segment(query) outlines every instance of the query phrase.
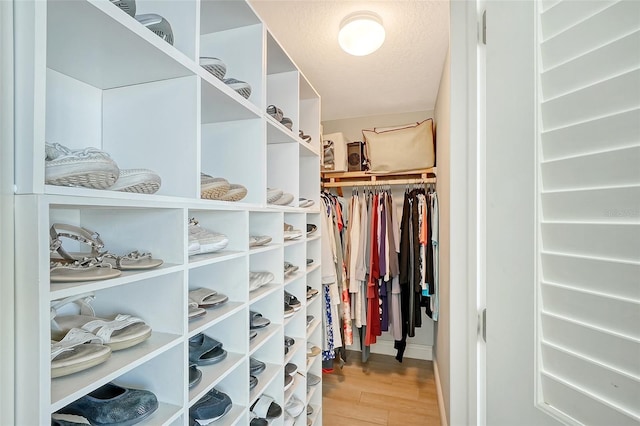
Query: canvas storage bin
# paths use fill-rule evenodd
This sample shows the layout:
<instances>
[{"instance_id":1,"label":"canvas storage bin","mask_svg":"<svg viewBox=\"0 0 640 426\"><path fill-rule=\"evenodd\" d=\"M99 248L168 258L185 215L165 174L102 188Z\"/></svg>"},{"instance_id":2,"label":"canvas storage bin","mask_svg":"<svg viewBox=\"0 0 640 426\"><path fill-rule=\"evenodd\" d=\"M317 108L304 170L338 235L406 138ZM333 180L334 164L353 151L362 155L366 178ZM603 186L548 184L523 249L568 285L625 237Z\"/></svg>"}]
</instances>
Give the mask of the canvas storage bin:
<instances>
[{"instance_id":1,"label":"canvas storage bin","mask_svg":"<svg viewBox=\"0 0 640 426\"><path fill-rule=\"evenodd\" d=\"M366 151L369 162L369 173L388 173L423 169L433 167L435 163L435 153L433 137L433 119L428 119L421 122L398 126L383 128L375 128L371 130L363 130L363 134L366 144Z\"/></svg>"}]
</instances>

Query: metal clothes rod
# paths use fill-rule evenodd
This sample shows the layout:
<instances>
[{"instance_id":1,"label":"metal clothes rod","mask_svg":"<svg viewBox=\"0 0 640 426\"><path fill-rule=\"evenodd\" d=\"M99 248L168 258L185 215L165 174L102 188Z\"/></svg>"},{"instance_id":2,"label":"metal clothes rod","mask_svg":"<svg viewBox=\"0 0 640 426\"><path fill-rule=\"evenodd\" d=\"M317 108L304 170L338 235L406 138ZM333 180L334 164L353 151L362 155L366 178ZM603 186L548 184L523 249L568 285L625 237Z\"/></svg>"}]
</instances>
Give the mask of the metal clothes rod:
<instances>
[{"instance_id":1,"label":"metal clothes rod","mask_svg":"<svg viewBox=\"0 0 640 426\"><path fill-rule=\"evenodd\" d=\"M323 188L332 188L369 186L373 187L378 186L386 186L409 185L420 184L437 183L437 178L425 178L423 179L404 179L382 180L358 181L327 182L322 183Z\"/></svg>"}]
</instances>

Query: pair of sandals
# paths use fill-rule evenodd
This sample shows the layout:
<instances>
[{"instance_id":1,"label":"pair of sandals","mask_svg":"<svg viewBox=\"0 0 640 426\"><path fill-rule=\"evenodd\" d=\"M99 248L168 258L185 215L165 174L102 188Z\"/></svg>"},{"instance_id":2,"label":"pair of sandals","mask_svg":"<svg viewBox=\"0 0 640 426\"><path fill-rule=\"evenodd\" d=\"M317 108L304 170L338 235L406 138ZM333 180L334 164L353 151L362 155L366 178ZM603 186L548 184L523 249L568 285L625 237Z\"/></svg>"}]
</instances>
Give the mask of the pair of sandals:
<instances>
[{"instance_id":1,"label":"pair of sandals","mask_svg":"<svg viewBox=\"0 0 640 426\"><path fill-rule=\"evenodd\" d=\"M282 110L274 105L269 105L267 108L267 113L277 121L287 128L287 129L292 130L293 123L291 119L287 117L285 117Z\"/></svg>"},{"instance_id":2,"label":"pair of sandals","mask_svg":"<svg viewBox=\"0 0 640 426\"><path fill-rule=\"evenodd\" d=\"M95 298L93 292L57 300L51 302L51 377L60 377L84 370L106 361L110 356L112 351L122 350L139 344L151 336L152 330L142 319L126 314L118 314L110 318L97 317L91 304ZM71 304L77 313L61 315L60 312L70 310L66 306Z\"/></svg>"},{"instance_id":3,"label":"pair of sandals","mask_svg":"<svg viewBox=\"0 0 640 426\"><path fill-rule=\"evenodd\" d=\"M199 333L189 339L189 363L198 366L204 366L219 363L227 357L227 351L223 349L223 344L217 340L210 337L202 333Z\"/></svg>"},{"instance_id":4,"label":"pair of sandals","mask_svg":"<svg viewBox=\"0 0 640 426\"><path fill-rule=\"evenodd\" d=\"M154 259L150 253L136 250L124 255L118 255L103 250L105 245L98 233L87 228L67 224L55 223L50 227L50 282L75 282L111 279L121 275L121 271L134 270L144 270L158 267L164 262L160 259ZM86 244L90 248L90 252L68 252L62 245L62 238Z\"/></svg>"},{"instance_id":5,"label":"pair of sandals","mask_svg":"<svg viewBox=\"0 0 640 426\"><path fill-rule=\"evenodd\" d=\"M189 291L188 310L188 318L191 319L200 317L206 315L206 309L220 306L228 301L228 297L225 295L214 290L206 288L198 288Z\"/></svg>"},{"instance_id":6,"label":"pair of sandals","mask_svg":"<svg viewBox=\"0 0 640 426\"><path fill-rule=\"evenodd\" d=\"M282 407L276 403L273 397L263 394L250 406L250 426L267 426L270 420L280 417L283 413Z\"/></svg>"}]
</instances>

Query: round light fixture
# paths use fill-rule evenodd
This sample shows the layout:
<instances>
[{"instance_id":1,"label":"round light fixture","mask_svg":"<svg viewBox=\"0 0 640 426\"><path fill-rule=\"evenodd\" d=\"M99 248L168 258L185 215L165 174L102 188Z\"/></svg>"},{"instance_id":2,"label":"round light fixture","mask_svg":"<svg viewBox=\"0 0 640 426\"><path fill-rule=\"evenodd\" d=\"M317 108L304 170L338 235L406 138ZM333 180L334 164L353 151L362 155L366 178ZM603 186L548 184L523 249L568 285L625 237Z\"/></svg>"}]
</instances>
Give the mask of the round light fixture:
<instances>
[{"instance_id":1,"label":"round light fixture","mask_svg":"<svg viewBox=\"0 0 640 426\"><path fill-rule=\"evenodd\" d=\"M380 17L371 12L356 12L346 17L341 23L338 38L339 44L344 51L355 56L364 56L372 53L381 47L385 39L385 31Z\"/></svg>"}]
</instances>

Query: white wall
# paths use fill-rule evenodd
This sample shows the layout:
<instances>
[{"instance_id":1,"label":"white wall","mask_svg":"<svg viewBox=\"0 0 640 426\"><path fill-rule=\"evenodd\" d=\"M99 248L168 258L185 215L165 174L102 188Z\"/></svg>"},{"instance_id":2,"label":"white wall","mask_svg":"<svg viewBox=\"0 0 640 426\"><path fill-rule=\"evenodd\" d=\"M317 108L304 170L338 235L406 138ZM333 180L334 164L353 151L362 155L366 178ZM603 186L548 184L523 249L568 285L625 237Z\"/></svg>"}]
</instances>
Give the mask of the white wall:
<instances>
[{"instance_id":1,"label":"white wall","mask_svg":"<svg viewBox=\"0 0 640 426\"><path fill-rule=\"evenodd\" d=\"M359 117L346 119L326 121L323 122L323 133L328 134L341 131L350 141L362 140L362 130L377 127L384 127L404 124L421 121L435 116L433 110L394 114ZM409 358L431 360L433 356L432 348L434 341L434 322L423 311L422 327L416 329L416 335L412 338L407 338L407 347L403 356ZM371 347L371 352L396 356L396 351L393 347L393 337L388 333L384 332L382 336L378 338L378 342ZM400 202L400 213L404 187L394 188L392 192L394 203ZM358 343L347 348L351 350L360 350ZM345 186L342 193L349 194L351 189Z\"/></svg>"},{"instance_id":2,"label":"white wall","mask_svg":"<svg viewBox=\"0 0 640 426\"><path fill-rule=\"evenodd\" d=\"M445 417L448 425L450 402L450 323L451 319L449 307L450 301L449 274L450 262L450 243L449 239L450 227L450 120L450 54L447 52L436 102L434 118L437 149L436 161L438 172L437 188L439 205L439 299L440 309L439 318L435 328L435 349L434 360L437 366L437 379L439 383L443 407L445 412L441 412L441 417Z\"/></svg>"}]
</instances>

